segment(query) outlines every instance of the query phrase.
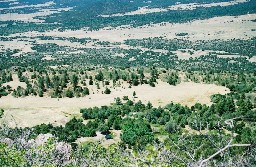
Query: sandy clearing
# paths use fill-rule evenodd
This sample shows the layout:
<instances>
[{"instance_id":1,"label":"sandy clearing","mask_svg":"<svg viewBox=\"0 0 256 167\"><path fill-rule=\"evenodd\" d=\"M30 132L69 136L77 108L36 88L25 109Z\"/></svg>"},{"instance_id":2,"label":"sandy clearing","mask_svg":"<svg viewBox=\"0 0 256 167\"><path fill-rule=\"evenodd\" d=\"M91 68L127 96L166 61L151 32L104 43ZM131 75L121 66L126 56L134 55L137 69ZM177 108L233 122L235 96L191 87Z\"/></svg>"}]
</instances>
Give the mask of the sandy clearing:
<instances>
[{"instance_id":1,"label":"sandy clearing","mask_svg":"<svg viewBox=\"0 0 256 167\"><path fill-rule=\"evenodd\" d=\"M44 44L51 43L56 44L60 46L66 46L76 48L86 48L86 45L82 45L81 43L77 42L71 42L67 40L46 40L36 39L36 43L39 44Z\"/></svg>"},{"instance_id":2,"label":"sandy clearing","mask_svg":"<svg viewBox=\"0 0 256 167\"><path fill-rule=\"evenodd\" d=\"M255 22L249 21L256 18L255 14L251 15L244 15L237 17L232 16L216 17L210 19L204 20L197 20L189 23L181 24L164 23L158 24L154 24L150 26L146 26L135 28L130 27L128 28L120 28L106 29L102 29L98 31L86 32L85 36L102 40L114 42L121 42L127 39L139 39L153 37L164 37L168 39L179 38L191 40L202 40L225 39L231 39L236 38L243 39L243 38L247 39L253 36L256 36L256 32L250 31L256 26ZM190 35L183 37L178 37L175 35L182 32L186 32ZM76 34L73 31L73 34L78 36L82 34L80 33Z\"/></svg>"},{"instance_id":3,"label":"sandy clearing","mask_svg":"<svg viewBox=\"0 0 256 167\"><path fill-rule=\"evenodd\" d=\"M10 41L0 41L0 50L2 51L6 51L8 49L12 50L16 49L20 50L19 52L13 55L14 56L18 56L24 53L34 52L35 51L31 49L32 45L33 39L27 39L25 40L20 38L18 39L14 39Z\"/></svg>"},{"instance_id":4,"label":"sandy clearing","mask_svg":"<svg viewBox=\"0 0 256 167\"><path fill-rule=\"evenodd\" d=\"M9 24L0 24L0 27L5 27Z\"/></svg>"},{"instance_id":5,"label":"sandy clearing","mask_svg":"<svg viewBox=\"0 0 256 167\"><path fill-rule=\"evenodd\" d=\"M7 2L16 2L18 0L2 0L0 1Z\"/></svg>"},{"instance_id":6,"label":"sandy clearing","mask_svg":"<svg viewBox=\"0 0 256 167\"><path fill-rule=\"evenodd\" d=\"M65 112L58 108L59 109L51 108L37 108L31 109L33 108L27 109L27 110L23 108L24 109L11 108L13 109L6 109L5 112L6 113L0 121L1 124L1 122L6 124L10 126L11 127L31 127L39 124L46 123L46 124L51 123L54 125L63 125L67 122L68 122L70 118L70 114L65 114Z\"/></svg>"},{"instance_id":7,"label":"sandy clearing","mask_svg":"<svg viewBox=\"0 0 256 167\"><path fill-rule=\"evenodd\" d=\"M13 9L17 9L30 8L34 8L47 7L51 6L55 4L53 1L50 1L42 4L30 5L26 5L14 6L7 8L0 8L0 10L9 9L7 10L11 9L9 10ZM16 3L11 3L14 4L18 4Z\"/></svg>"},{"instance_id":8,"label":"sandy clearing","mask_svg":"<svg viewBox=\"0 0 256 167\"><path fill-rule=\"evenodd\" d=\"M144 48L140 46L136 46L136 47L124 44L123 43L119 45L113 45L111 44L106 47L101 45L96 44L96 42L90 41L85 44L82 44L78 42L73 42L66 40L42 40L38 38L31 38L27 37L29 38L22 38L14 39L11 41L0 41L0 50L3 52L9 49L13 50L16 49L20 50L19 52L13 55L14 56L18 56L25 53L36 52L31 48L33 45L33 43L40 44L49 44L47 43L56 44L60 46L69 47L70 47L74 49L77 49L77 51L70 51L65 54L76 54L87 53L83 50L78 50L81 49L89 48L102 49L106 48L111 49L115 48L128 49L126 50L133 49L139 49L145 52L146 51L151 51L165 53L169 52L167 50L159 49L152 49Z\"/></svg>"},{"instance_id":9,"label":"sandy clearing","mask_svg":"<svg viewBox=\"0 0 256 167\"><path fill-rule=\"evenodd\" d=\"M238 58L242 57L246 58L250 60L248 56L242 56L238 54L228 54L227 52L221 51L206 50L202 51L202 50L184 49L181 49L176 51L171 51L178 56L178 59L187 60L190 58L197 58L204 55L209 55L211 53L215 53L213 54L220 58ZM193 52L192 53L191 55L189 51Z\"/></svg>"},{"instance_id":10,"label":"sandy clearing","mask_svg":"<svg viewBox=\"0 0 256 167\"><path fill-rule=\"evenodd\" d=\"M186 49L183 49L175 51L172 52L178 56L178 59L187 60L190 58L195 58L199 57L203 55L207 55L211 52L213 51L207 50L203 50L205 51L200 50L194 51L196 50ZM191 54L187 51L191 51L194 53L192 54ZM185 51L187 52L184 52Z\"/></svg>"},{"instance_id":11,"label":"sandy clearing","mask_svg":"<svg viewBox=\"0 0 256 167\"><path fill-rule=\"evenodd\" d=\"M230 39L248 39L256 35L256 31L252 31L250 30L256 27L256 22L252 22L251 20L256 19L256 14L246 14L248 15L234 16L230 16L216 17L204 20L198 20L187 23L182 24L178 23L177 24L167 23L153 24L149 26L145 26L134 28L133 27L125 26L114 28L104 28L97 31L88 31L87 29L75 30L76 31L67 30L62 32L55 30L44 32L38 32L34 31L30 32L22 33L22 35L29 37L45 36L62 37L66 37L87 38L98 39L102 41L117 42L122 42L128 39L139 39L152 37L163 37L169 39L177 38L191 40L193 41L198 40L208 40L221 39L225 40ZM175 35L182 32L190 34L183 37ZM12 34L10 37L19 36L20 34Z\"/></svg>"},{"instance_id":12,"label":"sandy clearing","mask_svg":"<svg viewBox=\"0 0 256 167\"><path fill-rule=\"evenodd\" d=\"M17 2L14 1L8 4L11 5L16 5L20 4L20 3L16 1Z\"/></svg>"},{"instance_id":13,"label":"sandy clearing","mask_svg":"<svg viewBox=\"0 0 256 167\"><path fill-rule=\"evenodd\" d=\"M92 137L86 137L78 138L76 142L78 143L91 142L100 141L103 146L106 147L110 146L112 144L120 142L121 140L120 138L121 130L110 130L110 131L113 135L113 139L105 139L105 135L103 135L99 132L96 132L96 135L98 136Z\"/></svg>"},{"instance_id":14,"label":"sandy clearing","mask_svg":"<svg viewBox=\"0 0 256 167\"><path fill-rule=\"evenodd\" d=\"M224 2L208 3L204 4L192 3L184 4L180 4L174 5L169 7L168 10L195 10L197 8L201 7L206 8L219 6L223 7L228 6L236 5L240 3L243 3L251 1L249 0L233 0L235 1Z\"/></svg>"},{"instance_id":15,"label":"sandy clearing","mask_svg":"<svg viewBox=\"0 0 256 167\"><path fill-rule=\"evenodd\" d=\"M101 17L112 17L125 16L136 15L147 14L152 13L163 12L167 12L168 10L169 9L159 8L149 8L146 6L144 7L139 7L138 10L133 11L124 13L118 13L110 15L98 15Z\"/></svg>"},{"instance_id":16,"label":"sandy clearing","mask_svg":"<svg viewBox=\"0 0 256 167\"><path fill-rule=\"evenodd\" d=\"M146 51L152 51L157 52L166 53L169 51L162 49L152 49L144 48L140 46L136 46L136 47L128 45L122 43L119 45L114 45L110 44L106 46L101 45L97 44L97 40L96 42L90 41L85 44L82 44L78 42L73 42L66 40L46 40L36 39L36 43L39 44L44 44L51 43L56 44L60 46L66 46L78 49L90 48L101 49L111 49L115 48L128 49L126 50L133 49L139 49L145 52ZM72 52L67 53L69 54L84 53L83 49L78 51Z\"/></svg>"},{"instance_id":17,"label":"sandy clearing","mask_svg":"<svg viewBox=\"0 0 256 167\"><path fill-rule=\"evenodd\" d=\"M112 91L110 95L102 94L92 94L86 97L78 98L59 98L61 99L46 97L33 97L33 96L21 98L13 98L12 96L2 97L0 100L0 106L7 108L31 108L38 107L45 108L49 107L54 108L72 108L76 109L78 108L108 105L113 102L115 97L119 97L128 96L132 99L132 94L134 90L137 95L136 101L140 100L145 103L151 101L154 106L163 106L171 102L171 101L179 103L190 106L197 102L200 102L206 104L210 104L209 95L217 93L229 93L228 89L224 87L211 84L202 84L189 82L185 82L180 84L176 86L172 86L167 83L161 81L157 81L159 82L156 87L151 87L148 85L140 85L136 87L128 88L123 88L119 87L111 90ZM195 100L190 101L191 97ZM189 99L189 101L186 100Z\"/></svg>"},{"instance_id":18,"label":"sandy clearing","mask_svg":"<svg viewBox=\"0 0 256 167\"><path fill-rule=\"evenodd\" d=\"M238 58L243 57L248 59L248 57L246 56L242 56L234 54L228 54L226 55L217 55L217 57L222 58Z\"/></svg>"},{"instance_id":19,"label":"sandy clearing","mask_svg":"<svg viewBox=\"0 0 256 167\"><path fill-rule=\"evenodd\" d=\"M167 12L170 10L194 10L197 8L201 7L206 8L220 6L225 7L223 6L228 6L235 5L240 3L244 3L249 1L251 0L233 0L235 1L224 2L214 3L202 4L194 3L182 4L178 4L170 6L167 8L148 8L148 6L141 7L137 8L139 9L134 11L123 13L118 13L110 15L100 15L100 17L112 17L123 16L136 15L140 15L152 13L163 12Z\"/></svg>"},{"instance_id":20,"label":"sandy clearing","mask_svg":"<svg viewBox=\"0 0 256 167\"><path fill-rule=\"evenodd\" d=\"M50 61L51 60L55 60L55 58L54 58L50 55L46 55L46 56L42 58L42 60L46 60Z\"/></svg>"},{"instance_id":21,"label":"sandy clearing","mask_svg":"<svg viewBox=\"0 0 256 167\"><path fill-rule=\"evenodd\" d=\"M198 102L205 104L211 104L209 97L213 94L219 93L224 95L230 91L226 88L212 84L202 84L189 82L185 82L180 84L176 86L172 86L167 83L161 82L163 81L159 81L155 88L151 87L148 85L142 85L135 87L130 88L130 89L126 87L125 89L120 87L110 90L112 91L110 95L102 94L92 94L86 97L80 98L65 98L55 99L48 97L33 97L33 96L22 98L15 98L9 95L9 96L0 98L0 108L6 109L5 116L5 121L12 126L16 124L19 126L32 126L43 123L64 124L67 117L69 118L73 115L79 115L80 108L84 108L98 106L109 105L114 102L114 98L118 97L122 98L123 96L127 96L135 101L141 100L143 103L147 103L149 101L155 106L164 106L171 102L179 103L190 106ZM132 95L135 90L137 98L134 99ZM17 122L15 124L14 118Z\"/></svg>"},{"instance_id":22,"label":"sandy clearing","mask_svg":"<svg viewBox=\"0 0 256 167\"><path fill-rule=\"evenodd\" d=\"M44 20L36 19L33 17L38 17L47 16L52 14L59 13L62 11L68 11L72 9L71 7L66 7L68 8L64 8L48 9L41 9L37 12L33 13L25 14L14 13L0 14L0 21L18 21L29 22L40 23L44 22Z\"/></svg>"},{"instance_id":23,"label":"sandy clearing","mask_svg":"<svg viewBox=\"0 0 256 167\"><path fill-rule=\"evenodd\" d=\"M255 62L256 64L256 56L251 57L249 60L251 62Z\"/></svg>"},{"instance_id":24,"label":"sandy clearing","mask_svg":"<svg viewBox=\"0 0 256 167\"><path fill-rule=\"evenodd\" d=\"M13 89L17 89L18 86L25 88L26 88L26 83L24 82L20 82L18 77L17 74L14 74L12 75L13 81L9 82L3 84L3 86L7 86L8 85L12 87Z\"/></svg>"}]
</instances>

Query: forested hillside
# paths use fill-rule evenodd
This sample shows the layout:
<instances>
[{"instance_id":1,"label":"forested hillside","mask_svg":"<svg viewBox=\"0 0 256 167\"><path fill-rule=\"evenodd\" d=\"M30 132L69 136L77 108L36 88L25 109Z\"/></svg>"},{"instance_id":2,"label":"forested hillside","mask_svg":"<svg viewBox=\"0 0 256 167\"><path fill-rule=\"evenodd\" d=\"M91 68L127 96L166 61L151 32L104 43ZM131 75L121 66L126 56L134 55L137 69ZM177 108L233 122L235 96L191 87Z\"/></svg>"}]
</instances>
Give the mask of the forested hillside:
<instances>
[{"instance_id":1,"label":"forested hillside","mask_svg":"<svg viewBox=\"0 0 256 167\"><path fill-rule=\"evenodd\" d=\"M256 11L256 4L254 0L137 0L1 0L0 5L0 166L26 167L31 166L100 166L151 166L162 167L173 166L233 166L241 167L254 166L256 162Z\"/></svg>"}]
</instances>

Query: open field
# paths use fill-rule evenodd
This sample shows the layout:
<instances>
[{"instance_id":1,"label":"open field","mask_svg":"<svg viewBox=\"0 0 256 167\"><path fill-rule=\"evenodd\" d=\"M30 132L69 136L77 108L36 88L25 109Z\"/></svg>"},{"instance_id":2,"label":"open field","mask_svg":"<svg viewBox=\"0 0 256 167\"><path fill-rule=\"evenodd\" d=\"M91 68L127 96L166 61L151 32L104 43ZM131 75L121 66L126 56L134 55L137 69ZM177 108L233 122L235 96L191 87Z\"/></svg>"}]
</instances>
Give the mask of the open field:
<instances>
[{"instance_id":1,"label":"open field","mask_svg":"<svg viewBox=\"0 0 256 167\"><path fill-rule=\"evenodd\" d=\"M248 39L256 35L256 31L252 31L256 26L256 22L251 21L256 19L256 14L247 14L249 15L216 17L204 20L198 20L187 23L180 24L180 23L175 24L169 23L154 24L135 28L128 26L124 26L115 28L109 27L104 28L97 31L88 31L86 28L72 31L72 30L61 31L57 30L48 31L44 32L32 31L24 33L11 34L9 37L16 38L9 41L0 41L0 48L2 52L8 49L14 50L15 49L19 49L17 56L24 53L35 52L31 49L34 44L44 44L51 43L56 44L59 46L66 46L72 49L75 49L77 53L84 53L83 49L88 48L92 48L101 49L105 46L97 45L95 41L90 41L85 44L63 40L44 40L37 38L40 36L61 37L89 38L101 41L117 42L121 42L121 44L115 45L109 44L108 48L136 49L149 50L138 46L132 47L124 44L124 41L130 39L136 39L162 37L165 39L173 39L175 38L193 41L200 40L213 40L218 39L222 40L241 39ZM187 56L182 53L177 52L177 54L181 59L190 57L194 57L206 54L206 51L198 53L196 51L195 54L191 56ZM183 36L176 36L180 33L186 33L189 35ZM161 50L162 54L167 50Z\"/></svg>"},{"instance_id":2,"label":"open field","mask_svg":"<svg viewBox=\"0 0 256 167\"><path fill-rule=\"evenodd\" d=\"M11 4L14 5L14 4L18 6L14 6L6 8L0 8L0 10L6 9L10 10L8 9L15 9L30 8L34 8L47 7L51 6L55 4L53 1L51 1L41 4L31 5L17 5L18 4L19 4L19 2L13 3Z\"/></svg>"},{"instance_id":3,"label":"open field","mask_svg":"<svg viewBox=\"0 0 256 167\"><path fill-rule=\"evenodd\" d=\"M41 19L35 19L34 17L48 16L49 15L56 13L60 13L62 11L67 11L71 9L72 8L59 8L55 9L40 9L38 12L25 14L13 13L1 14L0 17L0 21L17 21L30 22L41 23L45 21Z\"/></svg>"},{"instance_id":4,"label":"open field","mask_svg":"<svg viewBox=\"0 0 256 167\"><path fill-rule=\"evenodd\" d=\"M255 31L250 30L256 27L256 22L250 21L256 18L256 14L247 14L249 15L234 16L230 16L216 17L204 20L198 20L187 23L178 24L169 23L153 24L149 26L144 26L136 28L125 26L114 28L109 27L101 29L97 31L87 31L86 29L76 30L74 31L68 30L61 32L57 30L50 31L44 32L39 32L33 31L20 34L13 34L9 36L13 37L17 37L21 35L28 37L46 36L59 37L65 37L88 38L88 37L102 41L118 42L122 42L128 39L139 39L152 37L163 37L168 39L179 38L191 40L201 40L224 39L231 39L235 38L246 39L256 35ZM188 33L190 35L183 37L179 37L175 35L182 32Z\"/></svg>"},{"instance_id":5,"label":"open field","mask_svg":"<svg viewBox=\"0 0 256 167\"><path fill-rule=\"evenodd\" d=\"M79 115L79 109L82 108L98 106L109 105L115 101L113 100L117 97L129 96L129 98L135 101L141 100L143 103L147 103L149 100L155 106L164 106L170 102L181 103L182 105L186 105L191 106L196 103L199 102L203 104L211 104L210 100L210 96L217 93L224 94L229 92L228 88L223 87L212 84L203 84L188 82L184 82L176 86L171 86L167 83L162 82L158 80L158 84L154 88L147 85L140 85L129 89L127 85L127 87L111 89L111 95L101 94L92 94L88 96L81 98L64 98L56 99L58 98L40 97L35 97L15 98L10 95L6 97L2 97L0 100L0 106L6 110L4 120L6 122L11 126L15 126L15 125L24 127L25 126L32 126L43 123L51 123L56 125L63 124L68 121L68 118L75 115ZM137 99L132 97L133 91L135 91Z\"/></svg>"},{"instance_id":6,"label":"open field","mask_svg":"<svg viewBox=\"0 0 256 167\"><path fill-rule=\"evenodd\" d=\"M110 15L101 15L101 17L114 17L121 16L138 15L147 14L151 13L162 12L166 12L170 10L194 10L197 8L202 7L206 8L218 6L229 6L247 2L247 0L235 0L233 1L226 2L212 3L201 4L195 3L182 4L176 3L178 4L170 6L167 8L148 8L147 6L139 8L138 10L125 13L118 13Z\"/></svg>"}]
</instances>

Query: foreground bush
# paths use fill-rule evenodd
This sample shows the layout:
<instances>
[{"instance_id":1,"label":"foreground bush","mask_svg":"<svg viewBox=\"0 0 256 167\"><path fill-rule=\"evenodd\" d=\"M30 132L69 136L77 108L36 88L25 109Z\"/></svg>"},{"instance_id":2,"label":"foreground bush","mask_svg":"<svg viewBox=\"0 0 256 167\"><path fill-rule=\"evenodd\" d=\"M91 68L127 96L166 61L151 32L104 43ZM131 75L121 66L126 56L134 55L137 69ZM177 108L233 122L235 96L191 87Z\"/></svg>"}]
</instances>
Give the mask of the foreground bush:
<instances>
[{"instance_id":1,"label":"foreground bush","mask_svg":"<svg viewBox=\"0 0 256 167\"><path fill-rule=\"evenodd\" d=\"M256 163L256 151L255 146L248 144L234 144L234 141L229 139L228 137L217 135L207 136L212 140L208 140L206 136L174 136L168 139L163 143L155 143L148 145L142 149L128 149L125 144L121 143L112 145L107 148L103 147L100 143L88 143L80 144L77 148L72 149L71 145L64 142L58 142L55 137L49 134L39 135L34 139L28 139L29 133L28 131L24 131L21 135L13 139L7 138L4 134L8 134L8 130L1 128L0 146L0 166L49 166L53 167L66 166L134 166L251 166ZM216 145L221 149L213 149L211 143Z\"/></svg>"}]
</instances>

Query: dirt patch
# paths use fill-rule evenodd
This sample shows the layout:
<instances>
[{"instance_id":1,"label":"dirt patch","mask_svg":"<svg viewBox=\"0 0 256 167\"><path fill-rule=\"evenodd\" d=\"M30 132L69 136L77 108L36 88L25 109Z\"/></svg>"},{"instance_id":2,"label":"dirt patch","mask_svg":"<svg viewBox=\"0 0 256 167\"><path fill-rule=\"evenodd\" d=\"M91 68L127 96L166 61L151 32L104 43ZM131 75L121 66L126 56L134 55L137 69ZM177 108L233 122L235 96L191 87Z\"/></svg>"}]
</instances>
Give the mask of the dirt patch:
<instances>
[{"instance_id":1,"label":"dirt patch","mask_svg":"<svg viewBox=\"0 0 256 167\"><path fill-rule=\"evenodd\" d=\"M256 64L256 56L251 57L249 60L251 62L255 62Z\"/></svg>"},{"instance_id":2,"label":"dirt patch","mask_svg":"<svg viewBox=\"0 0 256 167\"><path fill-rule=\"evenodd\" d=\"M104 134L103 136L100 132L96 132L96 135L98 136L92 137L85 137L77 139L77 142L80 143L89 142L93 142L100 141L102 145L102 146L107 147L111 145L112 144L114 144L120 142L121 140L120 138L121 130L110 130L111 134L113 135L113 139L106 139Z\"/></svg>"},{"instance_id":3,"label":"dirt patch","mask_svg":"<svg viewBox=\"0 0 256 167\"><path fill-rule=\"evenodd\" d=\"M23 88L26 88L26 83L24 82L20 82L18 77L17 74L14 74L12 75L13 81L8 82L3 84L3 86L7 86L8 85L12 87L12 89L17 89L18 85L19 86Z\"/></svg>"}]
</instances>

